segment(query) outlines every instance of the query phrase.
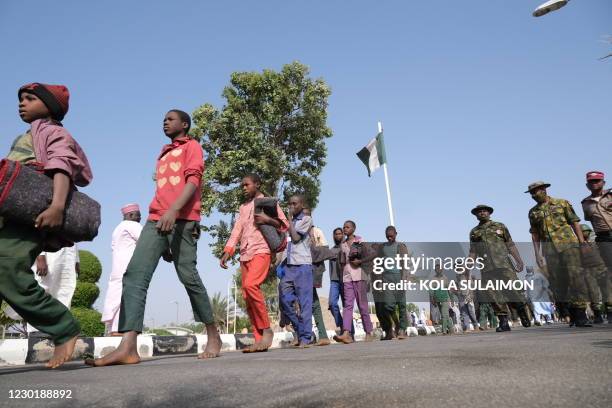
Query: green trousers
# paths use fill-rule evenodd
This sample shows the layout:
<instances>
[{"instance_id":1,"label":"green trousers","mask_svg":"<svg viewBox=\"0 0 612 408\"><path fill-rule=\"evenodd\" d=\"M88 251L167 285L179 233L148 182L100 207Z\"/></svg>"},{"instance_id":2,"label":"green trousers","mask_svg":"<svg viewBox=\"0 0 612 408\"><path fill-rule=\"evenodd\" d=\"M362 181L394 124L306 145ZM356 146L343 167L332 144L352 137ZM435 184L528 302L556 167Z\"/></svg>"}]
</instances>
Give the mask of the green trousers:
<instances>
[{"instance_id":1,"label":"green trousers","mask_svg":"<svg viewBox=\"0 0 612 408\"><path fill-rule=\"evenodd\" d=\"M567 316L567 307L585 309L587 305L589 296L582 266L581 256L579 248L569 248L559 252L555 251L550 245L544 247L544 254L546 261L550 284L557 304L557 309L562 316Z\"/></svg>"},{"instance_id":2,"label":"green trousers","mask_svg":"<svg viewBox=\"0 0 612 408\"><path fill-rule=\"evenodd\" d=\"M584 267L584 274L589 295L590 306L593 311L597 310L605 313L607 311L612 311L612 295L610 292L609 272L604 264L593 267Z\"/></svg>"},{"instance_id":3,"label":"green trousers","mask_svg":"<svg viewBox=\"0 0 612 408\"><path fill-rule=\"evenodd\" d=\"M521 292L514 290L502 290L498 291L494 290L488 290L485 295L485 300L487 297L494 312L497 316L504 316L508 315L508 306L517 311L523 311L526 307L527 304L525 296ZM482 279L484 286L490 281L494 282L497 281L510 281L518 279L515 271L508 268L498 268L490 271L482 272Z\"/></svg>"},{"instance_id":4,"label":"green trousers","mask_svg":"<svg viewBox=\"0 0 612 408\"><path fill-rule=\"evenodd\" d=\"M42 251L42 239L39 232L33 228L7 222L0 230L0 304L3 299L26 321L37 329L50 335L56 345L62 344L80 333L80 326L66 307L61 303L45 292L35 279L31 268L36 258Z\"/></svg>"},{"instance_id":5,"label":"green trousers","mask_svg":"<svg viewBox=\"0 0 612 408\"><path fill-rule=\"evenodd\" d=\"M156 227L156 222L148 220L142 231L131 259L123 277L123 288L120 311L119 332L135 331L142 332L147 293L150 282L161 257L166 251L171 250L173 263L180 281L184 285L190 300L195 320L207 324L215 323L209 297L196 268L197 260L197 237L199 233L199 224L194 221L177 220L173 232L166 234L161 234Z\"/></svg>"},{"instance_id":6,"label":"green trousers","mask_svg":"<svg viewBox=\"0 0 612 408\"><path fill-rule=\"evenodd\" d=\"M328 339L323 317L322 311L318 295L316 288L313 288L313 295L312 310L313 308L312 314L315 320L315 323L317 327L319 338L319 340L324 339Z\"/></svg>"},{"instance_id":7,"label":"green trousers","mask_svg":"<svg viewBox=\"0 0 612 408\"><path fill-rule=\"evenodd\" d=\"M450 305L448 301L444 301L446 302L440 302L439 305L440 310L442 318L442 329L443 333L450 333L452 329L453 324L452 326L451 320L449 316L449 309Z\"/></svg>"},{"instance_id":8,"label":"green trousers","mask_svg":"<svg viewBox=\"0 0 612 408\"><path fill-rule=\"evenodd\" d=\"M480 317L479 324L481 328L487 328L487 323L489 320L491 328L496 328L498 325L498 321L496 317L495 311L490 303L479 303L479 313Z\"/></svg>"},{"instance_id":9,"label":"green trousers","mask_svg":"<svg viewBox=\"0 0 612 408\"><path fill-rule=\"evenodd\" d=\"M377 317L383 330L386 334L392 330L394 325L400 330L407 330L408 324L408 320L406 302L406 293L402 290L381 290L373 293L375 301L375 308ZM383 272L382 277L382 282L387 284L392 283L399 284L402 279L400 273L388 272Z\"/></svg>"}]
</instances>

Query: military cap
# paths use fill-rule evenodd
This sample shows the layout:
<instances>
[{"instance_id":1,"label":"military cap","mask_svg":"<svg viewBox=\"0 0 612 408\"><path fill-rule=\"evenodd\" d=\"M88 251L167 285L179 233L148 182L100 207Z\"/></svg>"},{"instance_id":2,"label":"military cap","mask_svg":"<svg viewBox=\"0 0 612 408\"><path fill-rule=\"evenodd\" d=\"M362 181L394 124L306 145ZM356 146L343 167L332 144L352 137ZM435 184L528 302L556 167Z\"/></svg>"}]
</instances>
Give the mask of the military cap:
<instances>
[{"instance_id":1,"label":"military cap","mask_svg":"<svg viewBox=\"0 0 612 408\"><path fill-rule=\"evenodd\" d=\"M530 184L529 185L527 191L525 191L525 193L529 193L534 189L538 188L539 187L550 187L551 184L547 183L543 181L537 181Z\"/></svg>"},{"instance_id":2,"label":"military cap","mask_svg":"<svg viewBox=\"0 0 612 408\"><path fill-rule=\"evenodd\" d=\"M472 215L476 215L477 211L478 211L482 209L488 210L491 215L494 212L493 208L487 205L479 204L481 205L478 205L471 210Z\"/></svg>"}]
</instances>

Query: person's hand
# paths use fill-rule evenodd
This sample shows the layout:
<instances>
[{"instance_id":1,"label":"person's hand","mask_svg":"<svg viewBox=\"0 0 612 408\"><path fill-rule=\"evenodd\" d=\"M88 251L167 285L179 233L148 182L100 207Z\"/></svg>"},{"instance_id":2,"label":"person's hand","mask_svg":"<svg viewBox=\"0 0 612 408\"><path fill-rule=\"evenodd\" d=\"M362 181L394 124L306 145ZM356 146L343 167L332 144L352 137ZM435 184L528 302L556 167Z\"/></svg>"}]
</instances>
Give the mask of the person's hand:
<instances>
[{"instance_id":1,"label":"person's hand","mask_svg":"<svg viewBox=\"0 0 612 408\"><path fill-rule=\"evenodd\" d=\"M51 206L40 214L38 216L35 221L35 228L42 229L52 229L60 227L62 226L64 216L63 212L64 212L63 208Z\"/></svg>"},{"instance_id":2,"label":"person's hand","mask_svg":"<svg viewBox=\"0 0 612 408\"><path fill-rule=\"evenodd\" d=\"M272 218L268 216L264 213L256 213L258 214L254 214L254 220L256 225L264 225L269 223L271 219Z\"/></svg>"},{"instance_id":3,"label":"person's hand","mask_svg":"<svg viewBox=\"0 0 612 408\"><path fill-rule=\"evenodd\" d=\"M592 252L592 248L591 247L588 243L585 242L580 245L580 247L581 253L584 255L588 255Z\"/></svg>"},{"instance_id":4,"label":"person's hand","mask_svg":"<svg viewBox=\"0 0 612 408\"><path fill-rule=\"evenodd\" d=\"M227 264L226 264L230 257L230 254L226 252L224 252L220 260L220 264L221 268L225 269L229 269L228 268Z\"/></svg>"},{"instance_id":5,"label":"person's hand","mask_svg":"<svg viewBox=\"0 0 612 408\"><path fill-rule=\"evenodd\" d=\"M168 249L162 253L162 259L167 262L171 263L173 261L173 257L171 251Z\"/></svg>"},{"instance_id":6,"label":"person's hand","mask_svg":"<svg viewBox=\"0 0 612 408\"><path fill-rule=\"evenodd\" d=\"M541 255L537 254L536 257L536 262L539 268L544 268L545 262L544 263L544 259Z\"/></svg>"},{"instance_id":7,"label":"person's hand","mask_svg":"<svg viewBox=\"0 0 612 408\"><path fill-rule=\"evenodd\" d=\"M47 275L48 271L48 266L46 261L46 257L45 255L41 255L36 258L36 271L37 275L43 277Z\"/></svg>"},{"instance_id":8,"label":"person's hand","mask_svg":"<svg viewBox=\"0 0 612 408\"><path fill-rule=\"evenodd\" d=\"M359 267L362 264L362 260L358 259L355 259L350 261L350 264L355 268Z\"/></svg>"},{"instance_id":9,"label":"person's hand","mask_svg":"<svg viewBox=\"0 0 612 408\"><path fill-rule=\"evenodd\" d=\"M178 214L178 210L168 209L164 214L157 223L156 228L162 233L167 233L171 232L175 224Z\"/></svg>"}]
</instances>

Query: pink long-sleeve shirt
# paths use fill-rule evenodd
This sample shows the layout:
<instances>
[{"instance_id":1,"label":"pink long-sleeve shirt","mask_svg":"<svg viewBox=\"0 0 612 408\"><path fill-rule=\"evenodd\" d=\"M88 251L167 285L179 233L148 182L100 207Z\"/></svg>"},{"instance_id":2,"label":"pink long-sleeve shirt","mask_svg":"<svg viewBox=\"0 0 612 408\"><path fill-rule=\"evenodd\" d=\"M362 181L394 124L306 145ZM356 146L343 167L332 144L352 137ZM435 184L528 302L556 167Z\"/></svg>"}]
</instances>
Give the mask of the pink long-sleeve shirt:
<instances>
[{"instance_id":1,"label":"pink long-sleeve shirt","mask_svg":"<svg viewBox=\"0 0 612 408\"><path fill-rule=\"evenodd\" d=\"M66 173L71 179L74 184L80 187L87 186L91 181L93 177L91 169L87 158L80 146L67 130L58 123L44 119L39 119L31 122L32 143L37 161L41 163L45 172L49 172L55 170L60 170Z\"/></svg>"},{"instance_id":2,"label":"pink long-sleeve shirt","mask_svg":"<svg viewBox=\"0 0 612 408\"><path fill-rule=\"evenodd\" d=\"M254 199L240 206L238 218L233 228L229 239L225 247L224 251L233 256L237 244L240 243L240 261L245 262L250 260L257 254L267 254L271 253L270 249L261 232L255 223L254 218ZM280 230L285 232L289 227L289 223L282 210L277 204L278 219L282 223ZM259 198L264 197L263 193L259 193L255 198Z\"/></svg>"}]
</instances>

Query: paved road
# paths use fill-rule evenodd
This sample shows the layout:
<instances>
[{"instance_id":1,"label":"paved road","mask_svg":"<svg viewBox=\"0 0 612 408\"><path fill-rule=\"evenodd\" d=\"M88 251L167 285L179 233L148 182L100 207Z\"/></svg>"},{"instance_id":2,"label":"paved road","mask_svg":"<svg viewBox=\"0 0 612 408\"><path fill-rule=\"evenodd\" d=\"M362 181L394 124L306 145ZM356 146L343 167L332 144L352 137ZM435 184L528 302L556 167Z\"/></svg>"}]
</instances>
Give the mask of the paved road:
<instances>
[{"instance_id":1,"label":"paved road","mask_svg":"<svg viewBox=\"0 0 612 408\"><path fill-rule=\"evenodd\" d=\"M168 406L177 408L198 406L211 407L363 407L520 407L612 407L612 324L585 329L571 329L564 326L518 329L506 334L486 333L446 336L426 336L399 341L337 345L300 351L287 349L252 355L232 352L212 361L198 361L192 356L154 358L136 366L122 367L88 368L74 361L58 371L49 371L39 366L0 369L0 405L5 406L32 406L149 407ZM55 400L9 400L9 389L71 389L73 398L70 402Z\"/></svg>"}]
</instances>

